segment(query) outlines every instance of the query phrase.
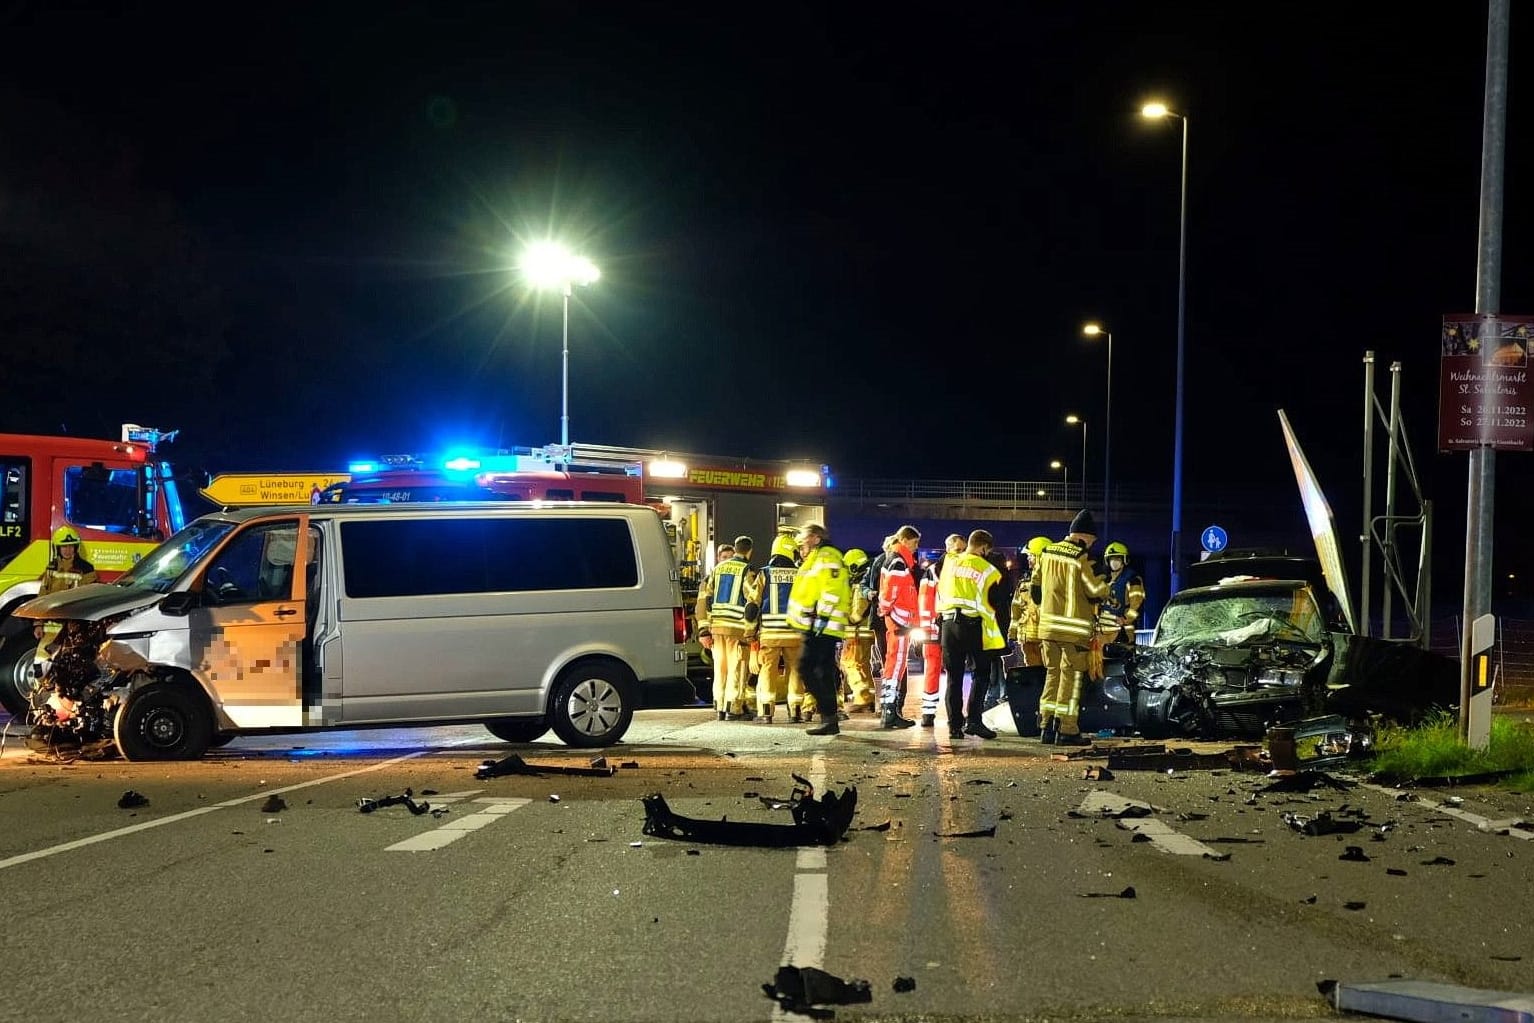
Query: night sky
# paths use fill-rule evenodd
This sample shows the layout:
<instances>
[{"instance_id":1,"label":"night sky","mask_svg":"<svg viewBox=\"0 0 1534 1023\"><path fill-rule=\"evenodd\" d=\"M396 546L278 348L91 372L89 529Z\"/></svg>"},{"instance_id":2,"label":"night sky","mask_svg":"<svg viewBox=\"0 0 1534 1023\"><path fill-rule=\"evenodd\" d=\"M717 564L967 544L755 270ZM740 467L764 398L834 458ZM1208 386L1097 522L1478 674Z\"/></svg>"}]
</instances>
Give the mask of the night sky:
<instances>
[{"instance_id":1,"label":"night sky","mask_svg":"<svg viewBox=\"0 0 1534 1023\"><path fill-rule=\"evenodd\" d=\"M178 451L212 469L337 468L350 457L468 443L527 446L559 439L560 301L532 292L513 271L525 242L555 236L597 262L604 276L572 301L571 434L577 441L828 462L842 477L1049 479L1048 460L1063 457L1079 479L1081 435L1063 416L1087 418L1090 479L1101 483L1106 350L1079 333L1090 318L1113 330L1113 482L1164 500L1171 482L1180 126L1139 117L1141 103L1158 98L1190 116L1187 294L1186 501L1195 507L1255 500L1301 513L1274 409L1286 407L1350 535L1361 474L1362 353L1403 364L1407 425L1441 517L1439 548L1462 549L1466 456L1435 453L1439 318L1474 307L1486 16L1484 4L1436 5L1421 15L1369 4L982 4L906 10L884 5L701 5L628 3L318 4L146 13L22 2L1 8L0 317L7 352L0 429L111 435L125 418L184 428ZM1520 63L1532 35L1514 10L1502 310L1530 313L1531 152ZM1499 458L1499 497L1527 494L1528 455Z\"/></svg>"}]
</instances>

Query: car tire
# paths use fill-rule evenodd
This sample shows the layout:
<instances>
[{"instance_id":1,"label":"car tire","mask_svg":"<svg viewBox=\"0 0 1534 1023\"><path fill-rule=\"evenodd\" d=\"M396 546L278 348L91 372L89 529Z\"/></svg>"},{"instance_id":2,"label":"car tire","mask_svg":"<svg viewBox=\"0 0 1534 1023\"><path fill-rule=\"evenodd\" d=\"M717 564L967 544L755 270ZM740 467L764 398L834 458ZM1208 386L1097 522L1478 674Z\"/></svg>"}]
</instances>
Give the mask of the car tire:
<instances>
[{"instance_id":1,"label":"car tire","mask_svg":"<svg viewBox=\"0 0 1534 1023\"><path fill-rule=\"evenodd\" d=\"M214 727L206 702L200 694L183 685L157 682L133 692L119 709L114 720L114 740L127 761L193 760L201 757L213 741Z\"/></svg>"},{"instance_id":2,"label":"car tire","mask_svg":"<svg viewBox=\"0 0 1534 1023\"><path fill-rule=\"evenodd\" d=\"M554 685L549 720L555 733L569 746L580 748L603 747L617 743L630 725L635 708L637 688L630 673L620 665L607 661L589 661L567 668Z\"/></svg>"},{"instance_id":3,"label":"car tire","mask_svg":"<svg viewBox=\"0 0 1534 1023\"><path fill-rule=\"evenodd\" d=\"M486 722L486 729L497 738L510 743L531 743L547 733L550 724L543 718L508 718Z\"/></svg>"},{"instance_id":4,"label":"car tire","mask_svg":"<svg viewBox=\"0 0 1534 1023\"><path fill-rule=\"evenodd\" d=\"M17 720L24 719L30 710L29 695L37 684L32 672L37 646L37 641L29 628L24 631L0 640L0 705Z\"/></svg>"}]
</instances>

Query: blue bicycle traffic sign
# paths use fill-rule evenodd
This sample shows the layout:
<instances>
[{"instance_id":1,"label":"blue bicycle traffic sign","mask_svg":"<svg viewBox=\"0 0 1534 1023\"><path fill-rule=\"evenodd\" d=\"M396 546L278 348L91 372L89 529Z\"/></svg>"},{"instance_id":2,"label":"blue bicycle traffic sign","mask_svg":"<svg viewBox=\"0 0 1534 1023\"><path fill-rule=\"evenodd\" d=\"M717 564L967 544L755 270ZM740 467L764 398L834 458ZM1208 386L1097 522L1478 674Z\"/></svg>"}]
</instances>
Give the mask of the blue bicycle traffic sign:
<instances>
[{"instance_id":1,"label":"blue bicycle traffic sign","mask_svg":"<svg viewBox=\"0 0 1534 1023\"><path fill-rule=\"evenodd\" d=\"M1202 532L1201 539L1203 549L1211 553L1216 553L1226 548L1228 544L1228 537L1226 531L1218 525L1211 525Z\"/></svg>"}]
</instances>

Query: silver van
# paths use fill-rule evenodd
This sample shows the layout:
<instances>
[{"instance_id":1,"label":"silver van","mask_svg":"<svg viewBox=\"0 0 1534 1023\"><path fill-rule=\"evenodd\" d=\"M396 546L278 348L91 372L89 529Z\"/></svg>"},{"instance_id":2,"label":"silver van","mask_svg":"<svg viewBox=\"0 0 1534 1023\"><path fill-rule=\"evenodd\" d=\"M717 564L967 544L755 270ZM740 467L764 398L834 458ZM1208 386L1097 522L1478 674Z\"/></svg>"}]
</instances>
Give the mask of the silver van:
<instances>
[{"instance_id":1,"label":"silver van","mask_svg":"<svg viewBox=\"0 0 1534 1023\"><path fill-rule=\"evenodd\" d=\"M694 697L685 675L685 623L677 567L659 515L648 507L604 504L313 505L233 510L201 517L159 546L117 580L35 599L16 610L17 616L64 623L50 666L32 697L36 738L85 744L113 742L128 760L192 759L240 734L334 728L480 722L504 741L529 742L551 729L570 746L597 747L619 742L638 707L682 706Z\"/></svg>"}]
</instances>

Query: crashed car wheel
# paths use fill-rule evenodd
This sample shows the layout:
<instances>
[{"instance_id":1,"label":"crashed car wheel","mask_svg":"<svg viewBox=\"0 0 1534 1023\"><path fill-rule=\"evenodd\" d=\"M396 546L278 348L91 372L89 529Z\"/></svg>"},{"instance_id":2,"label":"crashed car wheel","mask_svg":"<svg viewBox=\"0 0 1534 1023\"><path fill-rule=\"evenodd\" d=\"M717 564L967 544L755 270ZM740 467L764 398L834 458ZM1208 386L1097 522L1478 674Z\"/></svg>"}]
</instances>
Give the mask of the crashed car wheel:
<instances>
[{"instance_id":1,"label":"crashed car wheel","mask_svg":"<svg viewBox=\"0 0 1534 1023\"><path fill-rule=\"evenodd\" d=\"M549 731L549 724L542 718L532 719L502 719L485 723L487 728L496 738L513 743L531 743Z\"/></svg>"},{"instance_id":2,"label":"crashed car wheel","mask_svg":"<svg viewBox=\"0 0 1534 1023\"><path fill-rule=\"evenodd\" d=\"M208 749L213 737L213 724L204 700L196 693L185 687L161 682L149 685L133 693L118 711L114 723L114 738L125 759L131 761L198 759Z\"/></svg>"},{"instance_id":3,"label":"crashed car wheel","mask_svg":"<svg viewBox=\"0 0 1534 1023\"><path fill-rule=\"evenodd\" d=\"M0 641L0 705L14 717L23 718L30 709L29 698L37 682L32 670L38 643L29 629L23 633L7 637Z\"/></svg>"},{"instance_id":4,"label":"crashed car wheel","mask_svg":"<svg viewBox=\"0 0 1534 1023\"><path fill-rule=\"evenodd\" d=\"M584 748L602 747L618 742L629 727L635 707L636 689L632 677L625 668L611 662L593 661L569 667L560 677L555 686L552 698L550 722L557 735L569 746Z\"/></svg>"}]
</instances>

